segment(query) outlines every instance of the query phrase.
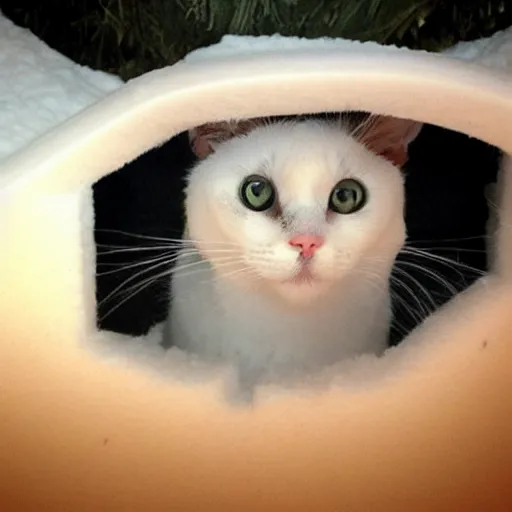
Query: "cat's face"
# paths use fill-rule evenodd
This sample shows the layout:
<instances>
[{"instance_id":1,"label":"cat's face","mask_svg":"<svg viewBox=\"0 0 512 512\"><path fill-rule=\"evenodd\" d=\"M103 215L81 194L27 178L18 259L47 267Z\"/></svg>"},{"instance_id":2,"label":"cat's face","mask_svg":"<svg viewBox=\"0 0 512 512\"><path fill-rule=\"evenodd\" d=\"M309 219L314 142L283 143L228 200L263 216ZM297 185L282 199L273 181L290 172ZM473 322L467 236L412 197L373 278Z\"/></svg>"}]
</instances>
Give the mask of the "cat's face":
<instances>
[{"instance_id":1,"label":"cat's face","mask_svg":"<svg viewBox=\"0 0 512 512\"><path fill-rule=\"evenodd\" d=\"M241 285L274 293L293 303L306 303L337 285L341 285L346 277L366 279L390 267L405 238L403 215L403 180L398 168L367 149L338 126L316 121L260 125L244 136L231 138L220 145L191 172L186 201L188 236L193 239L204 258L208 259L219 275Z\"/></svg>"}]
</instances>

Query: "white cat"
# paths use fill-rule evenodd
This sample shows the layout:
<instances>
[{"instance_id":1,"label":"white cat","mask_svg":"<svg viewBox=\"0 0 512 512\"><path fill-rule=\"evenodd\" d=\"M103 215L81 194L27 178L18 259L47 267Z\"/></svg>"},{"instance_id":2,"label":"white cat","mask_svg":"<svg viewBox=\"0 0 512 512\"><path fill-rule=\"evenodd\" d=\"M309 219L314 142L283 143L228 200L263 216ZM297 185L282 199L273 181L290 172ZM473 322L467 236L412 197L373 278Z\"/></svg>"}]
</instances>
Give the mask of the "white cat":
<instances>
[{"instance_id":1,"label":"white cat","mask_svg":"<svg viewBox=\"0 0 512 512\"><path fill-rule=\"evenodd\" d=\"M315 119L269 123L257 120L206 125L191 132L193 147L202 160L191 171L186 192L187 240L180 251L172 281L172 304L165 332L166 345L174 345L208 359L232 362L253 378L286 372L307 371L364 353L381 354L386 347L391 315L389 279L394 260L405 240L403 179L399 167L407 160L407 147L418 133L421 125L413 121L373 115L352 132L340 122Z\"/></svg>"}]
</instances>

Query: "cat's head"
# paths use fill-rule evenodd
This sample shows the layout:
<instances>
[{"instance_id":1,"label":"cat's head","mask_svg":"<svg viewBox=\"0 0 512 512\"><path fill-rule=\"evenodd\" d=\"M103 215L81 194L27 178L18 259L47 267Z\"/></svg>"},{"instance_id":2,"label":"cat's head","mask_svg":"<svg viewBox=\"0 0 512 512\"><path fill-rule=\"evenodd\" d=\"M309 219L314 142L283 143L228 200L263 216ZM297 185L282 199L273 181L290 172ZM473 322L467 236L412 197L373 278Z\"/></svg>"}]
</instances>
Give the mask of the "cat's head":
<instances>
[{"instance_id":1,"label":"cat's head","mask_svg":"<svg viewBox=\"0 0 512 512\"><path fill-rule=\"evenodd\" d=\"M186 197L187 237L194 240L203 257L209 260L219 275L241 285L269 292L294 303L306 303L345 281L346 277L363 279L387 272L405 239L403 181L399 167L406 161L408 145L420 130L416 122L375 115L350 133L341 123L310 119L298 122L291 121L270 123L259 120L219 123L199 127L190 133L192 146L201 160L190 174Z\"/></svg>"}]
</instances>

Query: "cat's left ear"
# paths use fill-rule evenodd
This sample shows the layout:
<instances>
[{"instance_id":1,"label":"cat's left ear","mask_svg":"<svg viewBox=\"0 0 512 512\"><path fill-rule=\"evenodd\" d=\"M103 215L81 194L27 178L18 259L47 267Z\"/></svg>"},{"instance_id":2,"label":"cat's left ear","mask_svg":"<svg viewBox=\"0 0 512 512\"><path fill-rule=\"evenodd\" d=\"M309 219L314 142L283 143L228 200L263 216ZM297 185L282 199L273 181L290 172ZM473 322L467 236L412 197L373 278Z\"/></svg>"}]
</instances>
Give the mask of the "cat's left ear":
<instances>
[{"instance_id":1,"label":"cat's left ear","mask_svg":"<svg viewBox=\"0 0 512 512\"><path fill-rule=\"evenodd\" d=\"M409 146L416 138L423 127L423 123L411 120L386 116L372 116L367 122L357 137L369 150L382 157L388 160L396 166L401 167L407 162L409 154Z\"/></svg>"}]
</instances>

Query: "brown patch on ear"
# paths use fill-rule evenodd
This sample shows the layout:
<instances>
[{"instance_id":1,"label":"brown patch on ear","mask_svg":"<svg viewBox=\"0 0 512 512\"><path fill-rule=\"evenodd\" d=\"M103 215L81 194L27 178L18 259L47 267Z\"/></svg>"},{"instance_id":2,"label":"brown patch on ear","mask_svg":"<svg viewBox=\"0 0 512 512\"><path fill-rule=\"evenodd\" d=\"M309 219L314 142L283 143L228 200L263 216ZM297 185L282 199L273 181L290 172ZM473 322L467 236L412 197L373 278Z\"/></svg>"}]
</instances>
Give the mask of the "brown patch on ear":
<instances>
[{"instance_id":1,"label":"brown patch on ear","mask_svg":"<svg viewBox=\"0 0 512 512\"><path fill-rule=\"evenodd\" d=\"M387 116L371 116L362 126L355 137L371 151L380 156L386 159L398 167L402 167L408 161L408 151L409 145L417 136L422 128L423 124L415 121Z\"/></svg>"},{"instance_id":2,"label":"brown patch on ear","mask_svg":"<svg viewBox=\"0 0 512 512\"><path fill-rule=\"evenodd\" d=\"M215 151L216 147L220 144L234 137L246 134L264 122L264 118L255 118L253 119L234 121L225 121L213 123L208 123L192 129L188 132L192 150L198 158L203 159Z\"/></svg>"}]
</instances>

